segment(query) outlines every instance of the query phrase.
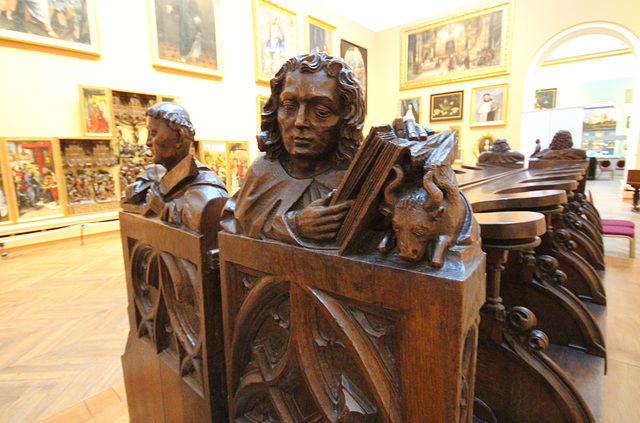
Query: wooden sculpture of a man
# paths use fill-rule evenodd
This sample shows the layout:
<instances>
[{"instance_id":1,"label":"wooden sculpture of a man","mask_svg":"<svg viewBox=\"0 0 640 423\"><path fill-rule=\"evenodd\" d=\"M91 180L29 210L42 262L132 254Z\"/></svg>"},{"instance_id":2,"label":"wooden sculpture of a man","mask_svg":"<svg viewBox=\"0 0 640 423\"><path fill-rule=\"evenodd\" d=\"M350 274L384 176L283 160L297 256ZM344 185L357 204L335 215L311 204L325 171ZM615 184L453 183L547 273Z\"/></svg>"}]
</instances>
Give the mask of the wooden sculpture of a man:
<instances>
[{"instance_id":1,"label":"wooden sculpture of a man","mask_svg":"<svg viewBox=\"0 0 640 423\"><path fill-rule=\"evenodd\" d=\"M195 129L185 108L176 103L163 102L150 107L146 113L148 121L148 133L147 146L151 149L155 165L150 166L138 176L137 180L126 188L122 201L124 210L141 213L147 217L158 217L163 221L176 226L183 226L197 233L202 234L213 226L217 230L220 213L228 197L225 186L211 169L197 161L190 153L190 148L195 136Z\"/></svg>"},{"instance_id":2,"label":"wooden sculpture of a man","mask_svg":"<svg viewBox=\"0 0 640 423\"><path fill-rule=\"evenodd\" d=\"M262 131L258 136L259 147L264 153L255 160L248 172L244 186L227 205L222 224L228 232L248 235L253 238L270 239L311 247L319 247L334 238L349 208L349 202L329 206L333 190L338 187L362 139L362 128L364 123L365 107L362 90L353 72L342 59L321 53L290 58L271 81L271 94L262 117Z\"/></svg>"}]
</instances>

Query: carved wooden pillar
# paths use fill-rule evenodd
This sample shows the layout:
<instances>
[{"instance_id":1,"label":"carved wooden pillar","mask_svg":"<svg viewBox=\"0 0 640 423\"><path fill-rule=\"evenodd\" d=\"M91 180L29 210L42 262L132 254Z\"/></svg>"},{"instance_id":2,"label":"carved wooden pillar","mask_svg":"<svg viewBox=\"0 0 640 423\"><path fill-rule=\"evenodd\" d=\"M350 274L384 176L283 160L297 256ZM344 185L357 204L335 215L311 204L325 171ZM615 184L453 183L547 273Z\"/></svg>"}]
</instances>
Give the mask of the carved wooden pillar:
<instances>
[{"instance_id":1,"label":"carved wooden pillar","mask_svg":"<svg viewBox=\"0 0 640 423\"><path fill-rule=\"evenodd\" d=\"M425 263L409 264L394 256L370 255L341 257L334 252L305 249L295 246L222 233L219 237L220 246L226 358L229 395L230 421L339 422L471 422L475 360L478 330L478 310L484 301L485 283L483 254L478 250L467 250L464 261L451 257L442 269L432 269Z\"/></svg>"},{"instance_id":2,"label":"carved wooden pillar","mask_svg":"<svg viewBox=\"0 0 640 423\"><path fill-rule=\"evenodd\" d=\"M536 319L534 314L526 308L518 306L505 310L501 303L500 274L511 250L531 249L540 242L538 236L545 232L544 218L540 213L522 212L500 212L475 215L482 228L483 248L487 254L487 303L482 307L476 383L476 408L474 412L479 422L521 423L533 423L559 421L566 422L594 422L593 416L580 394L562 370L541 351L548 345L548 339L542 331L536 329Z\"/></svg>"}]
</instances>

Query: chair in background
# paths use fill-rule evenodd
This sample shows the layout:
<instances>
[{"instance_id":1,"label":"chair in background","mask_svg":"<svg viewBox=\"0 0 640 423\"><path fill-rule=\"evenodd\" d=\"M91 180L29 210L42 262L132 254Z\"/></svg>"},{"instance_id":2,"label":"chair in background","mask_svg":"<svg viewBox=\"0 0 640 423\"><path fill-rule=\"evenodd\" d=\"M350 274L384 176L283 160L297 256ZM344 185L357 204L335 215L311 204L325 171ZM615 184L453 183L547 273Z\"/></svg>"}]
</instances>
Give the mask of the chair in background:
<instances>
[{"instance_id":1,"label":"chair in background","mask_svg":"<svg viewBox=\"0 0 640 423\"><path fill-rule=\"evenodd\" d=\"M635 225L634 221L614 219L601 219L602 230L603 236L618 238L624 238L629 240L629 258L635 258ZM588 190L588 198L591 203L594 204L593 197L591 190Z\"/></svg>"},{"instance_id":2,"label":"chair in background","mask_svg":"<svg viewBox=\"0 0 640 423\"><path fill-rule=\"evenodd\" d=\"M616 162L615 171L622 171L624 175L625 165L626 164L625 160L619 160Z\"/></svg>"},{"instance_id":3,"label":"chair in background","mask_svg":"<svg viewBox=\"0 0 640 423\"><path fill-rule=\"evenodd\" d=\"M611 162L608 160L603 160L598 163L600 170L600 174L596 177L599 178L603 173L607 172L611 172L611 179L613 180L615 175L614 174L614 170L611 166Z\"/></svg>"}]
</instances>

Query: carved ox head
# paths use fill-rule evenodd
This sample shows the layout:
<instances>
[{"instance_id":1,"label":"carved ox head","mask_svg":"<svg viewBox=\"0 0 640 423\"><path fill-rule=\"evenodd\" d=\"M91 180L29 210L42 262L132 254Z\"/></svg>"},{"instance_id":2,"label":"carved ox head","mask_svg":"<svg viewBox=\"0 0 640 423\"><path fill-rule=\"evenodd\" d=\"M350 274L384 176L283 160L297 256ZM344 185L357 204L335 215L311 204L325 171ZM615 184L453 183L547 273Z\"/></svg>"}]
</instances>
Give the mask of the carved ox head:
<instances>
[{"instance_id":1,"label":"carved ox head","mask_svg":"<svg viewBox=\"0 0 640 423\"><path fill-rule=\"evenodd\" d=\"M443 193L433 182L433 171L428 171L424 178L422 186L415 183L402 187L404 176L402 170L398 167L394 167L396 176L384 191L385 204L382 209L383 214L391 217L392 227L397 243L398 255L409 262L418 262L423 259L428 249L429 241L439 236L440 231L438 222L444 214ZM436 267L441 267L441 262L431 263Z\"/></svg>"}]
</instances>

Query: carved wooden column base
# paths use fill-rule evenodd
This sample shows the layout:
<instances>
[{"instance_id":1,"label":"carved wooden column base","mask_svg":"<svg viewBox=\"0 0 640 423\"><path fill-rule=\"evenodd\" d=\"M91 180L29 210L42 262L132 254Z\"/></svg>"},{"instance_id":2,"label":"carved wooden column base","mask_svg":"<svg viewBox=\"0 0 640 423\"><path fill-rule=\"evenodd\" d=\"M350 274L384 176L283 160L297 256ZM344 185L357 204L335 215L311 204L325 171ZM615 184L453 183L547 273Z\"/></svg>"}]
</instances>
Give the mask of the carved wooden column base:
<instances>
[{"instance_id":1,"label":"carved wooden column base","mask_svg":"<svg viewBox=\"0 0 640 423\"><path fill-rule=\"evenodd\" d=\"M500 273L510 250L532 249L539 241L538 236L545 231L544 217L538 213L520 212L497 213L475 214L482 228L483 248L487 254L487 294L489 306L482 307L481 317L476 384L477 407L477 421L509 423L572 422L594 422L593 417L580 394L562 370L541 351L548 345L548 339L542 331L536 329L535 314L523 307L513 307L501 313L495 304L500 303Z\"/></svg>"}]
</instances>

